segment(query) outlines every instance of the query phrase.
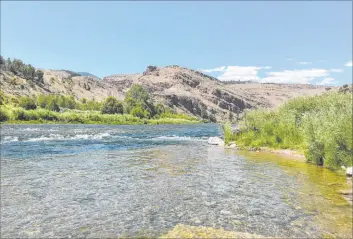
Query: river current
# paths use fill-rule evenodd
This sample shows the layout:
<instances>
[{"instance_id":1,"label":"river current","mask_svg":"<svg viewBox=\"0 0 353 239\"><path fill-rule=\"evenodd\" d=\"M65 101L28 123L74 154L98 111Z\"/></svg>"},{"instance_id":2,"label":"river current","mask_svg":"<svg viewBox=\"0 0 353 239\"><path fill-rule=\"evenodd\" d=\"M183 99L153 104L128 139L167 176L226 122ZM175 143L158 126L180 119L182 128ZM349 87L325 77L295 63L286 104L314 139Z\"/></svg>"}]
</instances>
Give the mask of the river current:
<instances>
[{"instance_id":1,"label":"river current","mask_svg":"<svg viewBox=\"0 0 353 239\"><path fill-rule=\"evenodd\" d=\"M112 126L82 125L1 125L1 238L96 237L107 238L143 236L156 237L166 233L179 224L219 228L230 231L245 232L271 237L299 237L310 238L328 235L345 238L352 238L352 208L338 192L348 185L345 177L326 169L281 156L257 152L245 152L207 145L208 136L221 136L220 126L216 124L200 124L198 125L155 125Z\"/></svg>"}]
</instances>

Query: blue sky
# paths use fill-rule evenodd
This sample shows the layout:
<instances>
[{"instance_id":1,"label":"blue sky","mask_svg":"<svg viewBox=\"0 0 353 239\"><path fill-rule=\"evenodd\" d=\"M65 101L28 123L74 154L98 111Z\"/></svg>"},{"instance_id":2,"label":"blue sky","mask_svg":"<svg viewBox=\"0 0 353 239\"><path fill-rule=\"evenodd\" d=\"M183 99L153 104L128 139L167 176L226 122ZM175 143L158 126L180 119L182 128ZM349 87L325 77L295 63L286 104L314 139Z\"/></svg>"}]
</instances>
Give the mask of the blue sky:
<instances>
[{"instance_id":1,"label":"blue sky","mask_svg":"<svg viewBox=\"0 0 353 239\"><path fill-rule=\"evenodd\" d=\"M1 1L1 54L5 57L18 58L39 68L66 69L77 71L86 71L101 77L113 74L126 73L135 73L144 71L147 65L179 65L195 69L199 69L222 80L257 80L261 82L336 84L352 83L352 2L306 2L302 1L290 2L197 2L42 2L5 2Z\"/></svg>"}]
</instances>

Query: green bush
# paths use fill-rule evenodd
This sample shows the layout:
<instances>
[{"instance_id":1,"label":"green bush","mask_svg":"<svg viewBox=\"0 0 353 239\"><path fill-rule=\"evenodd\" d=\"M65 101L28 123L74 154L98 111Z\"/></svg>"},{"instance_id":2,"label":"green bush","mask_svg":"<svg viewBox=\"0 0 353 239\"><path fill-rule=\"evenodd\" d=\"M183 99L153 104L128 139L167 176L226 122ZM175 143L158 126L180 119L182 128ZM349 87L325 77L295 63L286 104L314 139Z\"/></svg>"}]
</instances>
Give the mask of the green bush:
<instances>
[{"instance_id":1,"label":"green bush","mask_svg":"<svg viewBox=\"0 0 353 239\"><path fill-rule=\"evenodd\" d=\"M27 110L36 109L37 107L34 100L28 97L21 97L19 101L19 106Z\"/></svg>"},{"instance_id":2,"label":"green bush","mask_svg":"<svg viewBox=\"0 0 353 239\"><path fill-rule=\"evenodd\" d=\"M152 99L149 94L141 85L135 84L129 90L126 94L125 97L124 101L126 110L127 113L131 113L131 110L136 106L141 106L143 110L144 111L148 111L150 116L152 117L157 114L156 113L155 107Z\"/></svg>"},{"instance_id":3,"label":"green bush","mask_svg":"<svg viewBox=\"0 0 353 239\"><path fill-rule=\"evenodd\" d=\"M0 122L8 121L9 119L9 115L7 111L1 107L0 110Z\"/></svg>"},{"instance_id":4,"label":"green bush","mask_svg":"<svg viewBox=\"0 0 353 239\"><path fill-rule=\"evenodd\" d=\"M114 97L111 96L107 98L103 104L102 109L102 114L122 114L124 110L123 109L123 104Z\"/></svg>"},{"instance_id":5,"label":"green bush","mask_svg":"<svg viewBox=\"0 0 353 239\"><path fill-rule=\"evenodd\" d=\"M50 99L47 105L46 104L46 109L57 112L61 111L60 110L59 105L57 103L56 99Z\"/></svg>"},{"instance_id":6,"label":"green bush","mask_svg":"<svg viewBox=\"0 0 353 239\"><path fill-rule=\"evenodd\" d=\"M259 147L264 146L274 148L285 148L304 150L306 157L308 161L319 165L323 165L333 169L338 168L343 165L347 167L352 165L353 150L352 133L352 95L335 92L329 92L320 96L308 97L300 97L289 101L277 110L273 111L265 110L257 110L246 112L243 120L239 124L241 128L241 133L231 136L225 130L225 137L229 138L233 137L239 145L254 147Z\"/></svg>"},{"instance_id":7,"label":"green bush","mask_svg":"<svg viewBox=\"0 0 353 239\"><path fill-rule=\"evenodd\" d=\"M4 105L6 102L6 98L5 94L1 91L0 92L0 105Z\"/></svg>"},{"instance_id":8,"label":"green bush","mask_svg":"<svg viewBox=\"0 0 353 239\"><path fill-rule=\"evenodd\" d=\"M131 109L130 114L136 117L141 118L148 118L149 116L149 112L145 110L144 111L141 105L137 105L135 106Z\"/></svg>"},{"instance_id":9,"label":"green bush","mask_svg":"<svg viewBox=\"0 0 353 239\"><path fill-rule=\"evenodd\" d=\"M235 136L232 131L232 126L230 122L227 122L227 123L223 125L224 139L225 143L227 144L233 141L235 141Z\"/></svg>"}]
</instances>

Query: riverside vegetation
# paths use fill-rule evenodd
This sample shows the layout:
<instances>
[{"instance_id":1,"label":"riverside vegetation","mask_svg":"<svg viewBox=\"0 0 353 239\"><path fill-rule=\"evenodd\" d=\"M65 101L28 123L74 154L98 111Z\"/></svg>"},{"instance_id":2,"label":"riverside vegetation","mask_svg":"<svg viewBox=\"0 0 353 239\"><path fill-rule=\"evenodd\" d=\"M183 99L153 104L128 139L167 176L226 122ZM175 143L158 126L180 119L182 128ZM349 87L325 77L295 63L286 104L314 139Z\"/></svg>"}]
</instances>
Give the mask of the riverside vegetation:
<instances>
[{"instance_id":1,"label":"riverside vegetation","mask_svg":"<svg viewBox=\"0 0 353 239\"><path fill-rule=\"evenodd\" d=\"M120 101L111 96L107 97L103 102L88 100L84 98L79 101L72 96L56 95L40 95L29 97L19 97L6 95L0 91L0 122L15 123L72 123L95 124L172 124L195 123L201 122L195 117L176 113L169 108L161 104L155 104L146 90L141 85L133 85L126 95L124 101Z\"/></svg>"},{"instance_id":2,"label":"riverside vegetation","mask_svg":"<svg viewBox=\"0 0 353 239\"><path fill-rule=\"evenodd\" d=\"M322 95L311 97L300 97L289 101L281 107L275 110L266 110L262 109L250 111L246 111L243 118L238 123L240 130L233 134L232 127L230 123L224 124L224 137L226 143L236 142L239 147L248 147L255 148L266 147L276 149L293 149L304 153L308 162L334 169L338 169L342 166L348 167L352 165L353 148L352 143L352 95L347 84L337 92L329 92Z\"/></svg>"}]
</instances>

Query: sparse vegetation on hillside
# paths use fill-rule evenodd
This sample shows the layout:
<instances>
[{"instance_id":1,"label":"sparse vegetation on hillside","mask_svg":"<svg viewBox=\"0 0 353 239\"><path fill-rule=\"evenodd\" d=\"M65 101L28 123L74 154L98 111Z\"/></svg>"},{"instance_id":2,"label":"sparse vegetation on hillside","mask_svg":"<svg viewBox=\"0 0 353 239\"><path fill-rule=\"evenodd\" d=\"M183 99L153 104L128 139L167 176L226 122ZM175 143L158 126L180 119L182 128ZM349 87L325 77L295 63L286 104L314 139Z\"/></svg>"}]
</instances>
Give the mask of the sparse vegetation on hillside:
<instances>
[{"instance_id":1,"label":"sparse vegetation on hillside","mask_svg":"<svg viewBox=\"0 0 353 239\"><path fill-rule=\"evenodd\" d=\"M18 59L13 59L12 61L9 57L6 61L1 55L0 58L0 66L1 70L6 70L11 72L15 75L24 78L24 79L38 83L43 83L43 77L44 73L40 70L36 70L32 65L23 63L22 61Z\"/></svg>"},{"instance_id":2,"label":"sparse vegetation on hillside","mask_svg":"<svg viewBox=\"0 0 353 239\"><path fill-rule=\"evenodd\" d=\"M303 150L308 161L319 165L323 165L335 169L345 165L347 167L352 165L353 150L352 135L352 94L348 93L330 92L323 95L312 97L302 97L291 100L287 103L275 111L263 110L256 110L247 112L240 123L241 131L237 134L233 134L228 126L225 127L225 142L235 141L240 146L277 148Z\"/></svg>"}]
</instances>

